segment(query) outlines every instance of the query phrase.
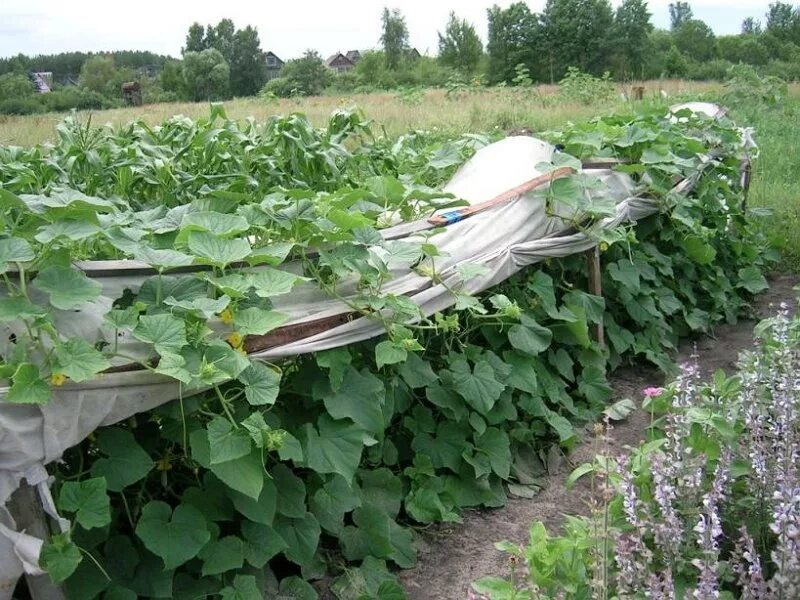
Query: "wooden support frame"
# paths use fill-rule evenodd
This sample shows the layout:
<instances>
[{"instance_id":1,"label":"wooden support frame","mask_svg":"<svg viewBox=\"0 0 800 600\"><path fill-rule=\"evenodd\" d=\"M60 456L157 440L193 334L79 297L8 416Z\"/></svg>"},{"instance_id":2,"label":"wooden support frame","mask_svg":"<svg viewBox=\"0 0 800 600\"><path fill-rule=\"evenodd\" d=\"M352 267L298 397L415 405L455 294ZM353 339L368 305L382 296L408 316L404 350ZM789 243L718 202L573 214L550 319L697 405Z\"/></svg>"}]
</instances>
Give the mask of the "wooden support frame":
<instances>
[{"instance_id":1,"label":"wooden support frame","mask_svg":"<svg viewBox=\"0 0 800 600\"><path fill-rule=\"evenodd\" d=\"M600 251L598 246L594 246L593 248L585 252L587 263L588 287L588 291L593 295L602 297L602 290L600 260ZM593 326L594 339L601 348L605 348L604 329L603 323L601 322Z\"/></svg>"},{"instance_id":2,"label":"wooden support frame","mask_svg":"<svg viewBox=\"0 0 800 600\"><path fill-rule=\"evenodd\" d=\"M51 531L49 521L36 488L30 485L23 478L18 489L14 491L7 503L6 507L14 520L18 531L23 531L46 542L50 539ZM62 588L52 582L48 574L38 575L26 575L25 578L30 596L34 600L66 600L66 596Z\"/></svg>"}]
</instances>

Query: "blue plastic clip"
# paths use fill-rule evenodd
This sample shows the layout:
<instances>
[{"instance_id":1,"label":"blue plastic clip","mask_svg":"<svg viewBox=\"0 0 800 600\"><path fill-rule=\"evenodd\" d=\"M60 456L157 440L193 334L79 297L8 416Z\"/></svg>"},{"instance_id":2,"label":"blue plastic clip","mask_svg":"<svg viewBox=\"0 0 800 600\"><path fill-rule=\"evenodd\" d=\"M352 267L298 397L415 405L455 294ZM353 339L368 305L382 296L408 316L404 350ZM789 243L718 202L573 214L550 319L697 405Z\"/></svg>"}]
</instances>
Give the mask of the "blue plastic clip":
<instances>
[{"instance_id":1,"label":"blue plastic clip","mask_svg":"<svg viewBox=\"0 0 800 600\"><path fill-rule=\"evenodd\" d=\"M462 212L458 211L453 211L441 214L440 216L446 219L446 226L460 221L464 218Z\"/></svg>"}]
</instances>

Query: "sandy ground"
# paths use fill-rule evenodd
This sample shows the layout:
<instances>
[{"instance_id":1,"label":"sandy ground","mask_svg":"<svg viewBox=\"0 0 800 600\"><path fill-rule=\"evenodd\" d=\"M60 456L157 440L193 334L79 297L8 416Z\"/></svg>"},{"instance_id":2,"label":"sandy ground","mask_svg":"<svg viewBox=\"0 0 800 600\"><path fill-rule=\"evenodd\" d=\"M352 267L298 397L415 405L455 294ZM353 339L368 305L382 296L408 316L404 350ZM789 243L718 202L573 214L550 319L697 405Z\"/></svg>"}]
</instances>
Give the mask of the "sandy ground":
<instances>
[{"instance_id":1,"label":"sandy ground","mask_svg":"<svg viewBox=\"0 0 800 600\"><path fill-rule=\"evenodd\" d=\"M578 515L587 513L588 479L567 490L563 483L571 470L568 464L561 472L547 477L545 489L532 499L510 498L505 508L490 510L472 510L463 514L463 524L434 526L421 535L421 550L418 564L415 568L401 572L399 577L407 592L409 600L463 600L472 581L485 575L507 575L507 556L494 548L494 541L507 540L517 543L526 543L531 522L542 521L553 534L558 528L564 515ZM755 321L775 313L780 302L786 302L795 307L795 295L792 289L800 280L798 276L778 276L772 280L770 290L758 298L754 306L754 320L743 320L734 325L721 325L709 336L683 346L677 360L686 361L696 343L701 368L706 375L720 369L730 372L734 369L739 352L752 346L752 332ZM616 399L629 398L639 400L643 388L663 383L663 375L651 368L626 368L615 373L611 379ZM615 424L611 432L611 451L641 442L650 416L637 410L623 422ZM568 457L573 466L592 460L595 449L592 441L586 441Z\"/></svg>"}]
</instances>

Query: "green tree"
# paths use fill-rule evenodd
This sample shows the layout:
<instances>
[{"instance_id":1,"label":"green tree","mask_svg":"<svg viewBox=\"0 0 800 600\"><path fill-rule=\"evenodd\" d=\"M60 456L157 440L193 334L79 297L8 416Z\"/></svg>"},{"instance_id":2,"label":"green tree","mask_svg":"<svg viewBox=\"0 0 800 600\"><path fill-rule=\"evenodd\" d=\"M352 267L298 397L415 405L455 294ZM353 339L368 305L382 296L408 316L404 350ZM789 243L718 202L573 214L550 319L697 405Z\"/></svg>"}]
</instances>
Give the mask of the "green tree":
<instances>
[{"instance_id":1,"label":"green tree","mask_svg":"<svg viewBox=\"0 0 800 600\"><path fill-rule=\"evenodd\" d=\"M230 79L231 91L236 96L246 96L255 95L263 86L267 78L265 53L261 49L259 36L257 30L249 25L244 29L235 31L232 54L230 61L231 72Z\"/></svg>"},{"instance_id":2,"label":"green tree","mask_svg":"<svg viewBox=\"0 0 800 600\"><path fill-rule=\"evenodd\" d=\"M741 33L745 35L760 35L762 32L761 22L753 17L748 17L743 20L741 27Z\"/></svg>"},{"instance_id":3,"label":"green tree","mask_svg":"<svg viewBox=\"0 0 800 600\"><path fill-rule=\"evenodd\" d=\"M715 57L716 47L716 40L713 32L707 24L700 20L694 19L690 19L682 24L673 31L673 36L676 47L685 55L699 62L708 61Z\"/></svg>"},{"instance_id":4,"label":"green tree","mask_svg":"<svg viewBox=\"0 0 800 600\"><path fill-rule=\"evenodd\" d=\"M439 58L442 64L449 66L467 75L473 74L476 70L483 52L483 45L473 25L463 19L458 19L454 12L451 11L444 35L439 32Z\"/></svg>"},{"instance_id":5,"label":"green tree","mask_svg":"<svg viewBox=\"0 0 800 600\"><path fill-rule=\"evenodd\" d=\"M546 71L545 64L538 55L545 45L543 28L537 16L533 14L524 2L517 2L504 9L496 5L487 10L488 22L488 36L487 51L489 56L488 63L488 83L512 82L516 74L515 68L519 64L524 64L533 75L540 77Z\"/></svg>"},{"instance_id":6,"label":"green tree","mask_svg":"<svg viewBox=\"0 0 800 600\"><path fill-rule=\"evenodd\" d=\"M186 94L182 62L178 60L169 60L165 62L159 75L159 81L164 91L174 93L180 98L184 97Z\"/></svg>"},{"instance_id":7,"label":"green tree","mask_svg":"<svg viewBox=\"0 0 800 600\"><path fill-rule=\"evenodd\" d=\"M231 64L234 53L236 30L232 20L224 18L215 26L208 25L206 32L205 41L206 48L214 48L218 50L226 61Z\"/></svg>"},{"instance_id":8,"label":"green tree","mask_svg":"<svg viewBox=\"0 0 800 600\"><path fill-rule=\"evenodd\" d=\"M25 75L14 73L6 73L0 76L0 99L4 100L28 97L34 96L35 92L34 86L30 79Z\"/></svg>"},{"instance_id":9,"label":"green tree","mask_svg":"<svg viewBox=\"0 0 800 600\"><path fill-rule=\"evenodd\" d=\"M189 28L186 38L185 48L184 46L182 53L191 52L200 52L208 47L206 44L206 39L205 28L195 21Z\"/></svg>"},{"instance_id":10,"label":"green tree","mask_svg":"<svg viewBox=\"0 0 800 600\"><path fill-rule=\"evenodd\" d=\"M111 82L115 79L116 73L116 69L113 58L105 56L95 56L87 60L83 65L80 76L80 83L82 87L103 94L108 94Z\"/></svg>"},{"instance_id":11,"label":"green tree","mask_svg":"<svg viewBox=\"0 0 800 600\"><path fill-rule=\"evenodd\" d=\"M189 97L195 101L206 100L218 100L226 97L229 89L230 75L230 68L221 53L216 48L209 48L200 52L188 52L184 53L183 70L184 86Z\"/></svg>"},{"instance_id":12,"label":"green tree","mask_svg":"<svg viewBox=\"0 0 800 600\"><path fill-rule=\"evenodd\" d=\"M615 36L618 41L618 52L622 58L622 65L623 71L635 73L643 78L643 70L649 44L649 36L654 27L650 21L651 14L648 10L646 0L624 0L617 10L615 16Z\"/></svg>"},{"instance_id":13,"label":"green tree","mask_svg":"<svg viewBox=\"0 0 800 600\"><path fill-rule=\"evenodd\" d=\"M669 76L678 77L684 76L687 72L688 66L686 58L674 44L665 57L664 66L665 75Z\"/></svg>"},{"instance_id":14,"label":"green tree","mask_svg":"<svg viewBox=\"0 0 800 600\"><path fill-rule=\"evenodd\" d=\"M388 68L393 70L398 68L402 60L406 55L409 48L408 35L408 31L405 20L399 9L394 9L390 10L385 7L382 16L382 23L383 31L381 37L386 63Z\"/></svg>"},{"instance_id":15,"label":"green tree","mask_svg":"<svg viewBox=\"0 0 800 600\"><path fill-rule=\"evenodd\" d=\"M669 9L671 28L672 30L676 30L683 24L693 18L693 12L688 2L679 0L679 1L669 4Z\"/></svg>"},{"instance_id":16,"label":"green tree","mask_svg":"<svg viewBox=\"0 0 800 600\"><path fill-rule=\"evenodd\" d=\"M558 80L562 78L568 67L574 66L585 72L600 74L608 68L608 59L612 43L614 18L613 10L608 0L548 0L542 16L548 45L551 50L551 68L554 79Z\"/></svg>"},{"instance_id":17,"label":"green tree","mask_svg":"<svg viewBox=\"0 0 800 600\"><path fill-rule=\"evenodd\" d=\"M317 51L307 50L302 58L288 61L281 71L281 76L268 82L266 88L280 96L301 95L318 95L328 86L332 79L332 71L326 65Z\"/></svg>"},{"instance_id":18,"label":"green tree","mask_svg":"<svg viewBox=\"0 0 800 600\"><path fill-rule=\"evenodd\" d=\"M780 40L785 42L790 41L800 44L800 10L787 3L777 1L769 5L768 11L766 17L766 31Z\"/></svg>"},{"instance_id":19,"label":"green tree","mask_svg":"<svg viewBox=\"0 0 800 600\"><path fill-rule=\"evenodd\" d=\"M769 51L758 35L751 34L747 35L738 35L724 36L717 38L717 46L720 58L735 63L744 63L752 65L765 65L769 60Z\"/></svg>"}]
</instances>

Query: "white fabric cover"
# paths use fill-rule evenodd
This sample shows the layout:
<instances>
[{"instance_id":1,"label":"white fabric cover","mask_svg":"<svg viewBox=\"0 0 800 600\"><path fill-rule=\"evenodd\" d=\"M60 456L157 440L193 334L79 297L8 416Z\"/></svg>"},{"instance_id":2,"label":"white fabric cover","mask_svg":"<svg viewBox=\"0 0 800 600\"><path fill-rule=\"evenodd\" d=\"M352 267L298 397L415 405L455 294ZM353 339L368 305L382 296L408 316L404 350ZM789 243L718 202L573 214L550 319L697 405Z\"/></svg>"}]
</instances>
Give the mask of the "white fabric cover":
<instances>
[{"instance_id":1,"label":"white fabric cover","mask_svg":"<svg viewBox=\"0 0 800 600\"><path fill-rule=\"evenodd\" d=\"M40 574L37 559L42 541L18 532L4 505L23 477L38 487L45 506L55 515L47 486L45 465L60 458L66 449L77 444L99 427L109 425L177 398L181 392L178 383L166 377L144 372L110 374L82 384L70 383L56 390L50 403L43 406L0 403L0 600L10 599L16 579L23 573ZM533 192L451 225L431 240L445 256L437 260L437 271L448 285L473 295L496 285L523 268L548 258L563 257L587 250L598 243L589 232L565 233L570 225L557 215L547 215L542 199ZM510 137L481 149L459 169L444 190L472 203L488 200L539 175L535 165L551 160L554 150L548 143L531 137ZM64 311L56 315L59 331L67 336L80 336L93 342L112 338L115 333L102 327L102 316L125 288L138 289L146 276L113 276L96 278L103 286L100 298L80 311ZM380 324L365 318L359 318L314 336L251 355L270 360L347 345L385 333ZM657 200L637 197L634 183L628 176L608 170L592 170L605 184L604 196L616 202L616 215L595 223L590 230L598 231L643 218L659 210ZM275 309L290 316L289 324L350 312L345 305L324 295L312 282L297 285L292 293L274 298ZM441 285L430 286L430 280L402 267L384 289L388 292L409 295L427 316L453 305L454 297ZM462 283L455 267L469 263L488 267L487 273ZM148 350L128 336L117 341L127 354L143 354ZM720 113L716 105L693 103L691 108L715 117ZM385 238L394 238L409 225L403 224L382 231ZM0 340L7 340L14 327L0 329ZM554 213L567 216L568 211L556 207ZM0 387L0 399L9 389Z\"/></svg>"}]
</instances>

